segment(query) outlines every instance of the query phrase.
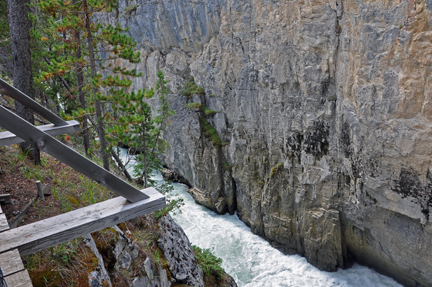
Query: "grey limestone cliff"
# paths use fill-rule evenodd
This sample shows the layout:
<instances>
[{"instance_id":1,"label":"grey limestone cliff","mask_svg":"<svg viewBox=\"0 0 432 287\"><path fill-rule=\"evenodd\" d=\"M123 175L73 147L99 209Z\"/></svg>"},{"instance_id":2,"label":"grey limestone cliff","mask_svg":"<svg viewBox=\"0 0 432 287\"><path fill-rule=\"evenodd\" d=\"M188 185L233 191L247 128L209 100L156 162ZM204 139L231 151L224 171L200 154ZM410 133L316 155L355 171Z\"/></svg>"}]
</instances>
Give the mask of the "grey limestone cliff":
<instances>
[{"instance_id":1,"label":"grey limestone cliff","mask_svg":"<svg viewBox=\"0 0 432 287\"><path fill-rule=\"evenodd\" d=\"M430 215L432 200L431 148L432 132L432 83L430 73L432 58L431 0L313 0L309 1L261 0L136 0L121 3L117 16L121 23L128 26L142 53L142 62L138 67L144 75L133 83L135 88L154 87L157 70L163 69L173 92L172 104L176 113L165 137L171 146L163 161L193 186L193 194L197 201L220 213L237 211L239 217L257 233L285 252L301 254L320 269L332 271L346 267L354 260L372 267L408 286L432 286L432 226ZM187 97L178 94L190 75L204 88L205 94ZM194 102L218 112L204 118L203 114L186 108L186 102ZM217 131L221 143L216 144L206 134L205 121ZM138 8L127 13L121 11L134 3Z\"/></svg>"}]
</instances>

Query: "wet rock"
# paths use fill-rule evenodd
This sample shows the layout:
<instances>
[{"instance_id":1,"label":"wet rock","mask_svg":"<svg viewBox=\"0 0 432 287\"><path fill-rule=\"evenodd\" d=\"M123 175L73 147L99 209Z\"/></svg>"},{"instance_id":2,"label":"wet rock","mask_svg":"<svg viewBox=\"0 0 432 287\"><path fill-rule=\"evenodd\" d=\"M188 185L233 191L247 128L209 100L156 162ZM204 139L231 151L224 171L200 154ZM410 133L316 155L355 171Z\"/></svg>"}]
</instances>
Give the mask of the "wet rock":
<instances>
[{"instance_id":1,"label":"wet rock","mask_svg":"<svg viewBox=\"0 0 432 287\"><path fill-rule=\"evenodd\" d=\"M207 208L215 210L216 208L211 196L211 192L205 191L203 191L195 187L194 188L188 189L188 191L192 196L196 202L202 205L207 207Z\"/></svg>"},{"instance_id":2,"label":"wet rock","mask_svg":"<svg viewBox=\"0 0 432 287\"><path fill-rule=\"evenodd\" d=\"M222 197L219 197L217 202L214 205L218 214L224 214L228 211L227 208L227 202L226 198Z\"/></svg>"},{"instance_id":3,"label":"wet rock","mask_svg":"<svg viewBox=\"0 0 432 287\"><path fill-rule=\"evenodd\" d=\"M183 177L176 172L165 168L161 170L162 175L165 180L168 180L174 182L182 183L188 186L190 186L190 183Z\"/></svg>"}]
</instances>

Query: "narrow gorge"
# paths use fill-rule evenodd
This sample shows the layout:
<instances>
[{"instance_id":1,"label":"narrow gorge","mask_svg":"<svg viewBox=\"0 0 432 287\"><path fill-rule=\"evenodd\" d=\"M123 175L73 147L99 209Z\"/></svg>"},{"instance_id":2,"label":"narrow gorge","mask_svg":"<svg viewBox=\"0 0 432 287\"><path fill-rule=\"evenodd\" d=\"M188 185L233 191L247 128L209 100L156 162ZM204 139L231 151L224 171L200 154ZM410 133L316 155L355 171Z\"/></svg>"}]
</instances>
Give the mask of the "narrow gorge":
<instances>
[{"instance_id":1,"label":"narrow gorge","mask_svg":"<svg viewBox=\"0 0 432 287\"><path fill-rule=\"evenodd\" d=\"M194 188L192 192L196 201L221 214L234 212L257 234L285 253L302 255L312 264L322 270L331 271L349 267L355 262L368 266L395 279L405 286L432 286L432 226L430 215L432 204L431 144L432 134L432 83L430 73L432 58L431 0L321 0L299 1L271 0L122 0L116 16L121 25L130 27L129 33L137 42L143 61L136 67L144 74L133 83L135 89L155 87L157 70L163 71L173 92L172 105L176 112L165 136L170 147L162 160ZM185 91L185 83L190 86L203 87Z\"/></svg>"}]
</instances>

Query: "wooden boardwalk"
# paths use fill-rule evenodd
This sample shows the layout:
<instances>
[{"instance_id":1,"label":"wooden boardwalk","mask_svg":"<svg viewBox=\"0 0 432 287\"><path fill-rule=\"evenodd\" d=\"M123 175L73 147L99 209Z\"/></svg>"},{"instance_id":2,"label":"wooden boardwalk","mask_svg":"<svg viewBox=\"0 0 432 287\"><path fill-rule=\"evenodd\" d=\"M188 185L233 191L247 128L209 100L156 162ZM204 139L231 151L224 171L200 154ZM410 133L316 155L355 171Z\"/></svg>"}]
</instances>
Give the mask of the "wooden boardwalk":
<instances>
[{"instance_id":1,"label":"wooden boardwalk","mask_svg":"<svg viewBox=\"0 0 432 287\"><path fill-rule=\"evenodd\" d=\"M22 256L34 253L41 250L63 243L90 233L121 223L134 218L160 209L165 206L165 197L153 188L148 188L143 190L150 197L142 201L131 203L122 197L118 197L75 210L36 222L16 228L3 231L0 235L0 252L6 252L17 248Z\"/></svg>"},{"instance_id":2,"label":"wooden boardwalk","mask_svg":"<svg viewBox=\"0 0 432 287\"><path fill-rule=\"evenodd\" d=\"M139 202L131 203L121 196L69 212L16 228L10 229L5 214L0 210L0 266L6 281L9 287L27 287L32 285L28 272L24 267L21 259L21 255L28 255L91 233L160 209L166 206L165 197L153 188L148 188L143 191L150 197Z\"/></svg>"},{"instance_id":3,"label":"wooden boardwalk","mask_svg":"<svg viewBox=\"0 0 432 287\"><path fill-rule=\"evenodd\" d=\"M31 287L33 286L27 270L24 268L19 251L15 248L4 252L0 251L0 267L3 273L4 278L8 286L9 287ZM5 215L2 211L0 206L0 236L5 232L9 230L9 226Z\"/></svg>"}]
</instances>

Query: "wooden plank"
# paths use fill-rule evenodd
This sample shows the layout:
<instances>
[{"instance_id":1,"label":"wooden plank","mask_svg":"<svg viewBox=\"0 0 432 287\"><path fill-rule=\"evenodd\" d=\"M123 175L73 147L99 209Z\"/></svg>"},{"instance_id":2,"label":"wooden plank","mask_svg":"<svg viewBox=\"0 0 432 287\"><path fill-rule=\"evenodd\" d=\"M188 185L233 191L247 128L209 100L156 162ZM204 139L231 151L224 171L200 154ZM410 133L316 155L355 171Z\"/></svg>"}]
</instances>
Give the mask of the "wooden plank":
<instances>
[{"instance_id":1,"label":"wooden plank","mask_svg":"<svg viewBox=\"0 0 432 287\"><path fill-rule=\"evenodd\" d=\"M9 227L6 216L4 213L1 213L0 216L0 232L4 231L9 229ZM1 245L1 240L0 243Z\"/></svg>"},{"instance_id":2,"label":"wooden plank","mask_svg":"<svg viewBox=\"0 0 432 287\"><path fill-rule=\"evenodd\" d=\"M63 126L55 126L54 124L50 124L41 126L37 126L35 127L42 131L52 136L56 136L58 135L76 132L80 130L80 126L78 122L74 120L70 120L72 121L67 121L67 125ZM25 141L11 132L7 131L5 132L0 132L0 146L12 145L13 144L19 143Z\"/></svg>"},{"instance_id":3,"label":"wooden plank","mask_svg":"<svg viewBox=\"0 0 432 287\"><path fill-rule=\"evenodd\" d=\"M57 126L64 126L68 123L47 109L25 94L14 87L8 84L7 82L0 78L0 92L9 96L18 101L35 112L42 116L49 121Z\"/></svg>"},{"instance_id":4,"label":"wooden plank","mask_svg":"<svg viewBox=\"0 0 432 287\"><path fill-rule=\"evenodd\" d=\"M117 194L126 198L133 203L149 197L147 195L104 169L90 160L34 126L20 117L0 105L0 125L23 139L35 142L40 149L68 165L77 171L96 181L106 187L110 189Z\"/></svg>"},{"instance_id":5,"label":"wooden plank","mask_svg":"<svg viewBox=\"0 0 432 287\"><path fill-rule=\"evenodd\" d=\"M18 250L16 249L15 249L8 252L2 253L0 255L0 268L3 272L3 276L7 276L14 273L24 270L24 265L23 265L21 257Z\"/></svg>"},{"instance_id":6,"label":"wooden plank","mask_svg":"<svg viewBox=\"0 0 432 287\"><path fill-rule=\"evenodd\" d=\"M4 278L8 286L11 287L33 287L29 274L27 270L24 270L17 273L15 273Z\"/></svg>"},{"instance_id":7,"label":"wooden plank","mask_svg":"<svg viewBox=\"0 0 432 287\"><path fill-rule=\"evenodd\" d=\"M129 203L126 199L119 197L63 214L0 233L0 253L8 251L17 248L22 256L30 254L73 239L131 219L160 209L165 206L165 197L153 188L148 188L145 192L151 196L147 199L133 203Z\"/></svg>"},{"instance_id":8,"label":"wooden plank","mask_svg":"<svg viewBox=\"0 0 432 287\"><path fill-rule=\"evenodd\" d=\"M10 196L10 194L0 194L0 202L9 203L11 201Z\"/></svg>"}]
</instances>

